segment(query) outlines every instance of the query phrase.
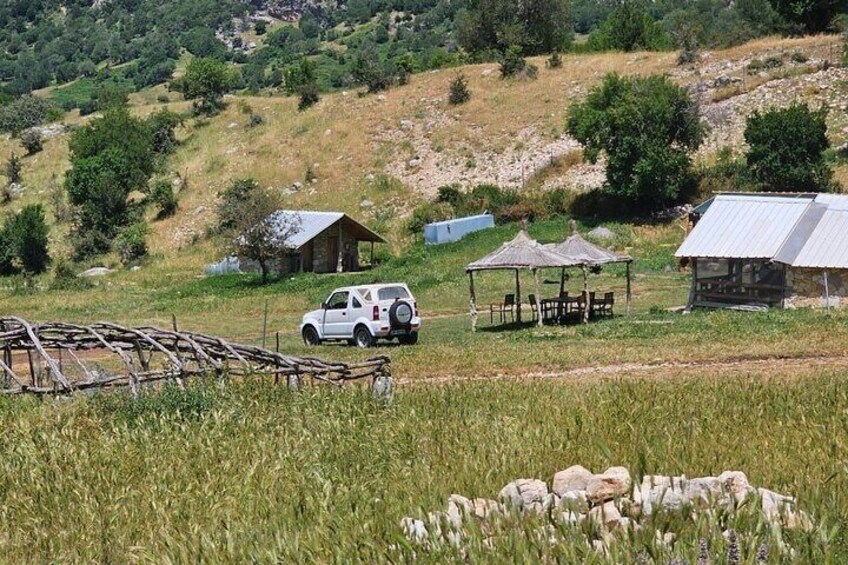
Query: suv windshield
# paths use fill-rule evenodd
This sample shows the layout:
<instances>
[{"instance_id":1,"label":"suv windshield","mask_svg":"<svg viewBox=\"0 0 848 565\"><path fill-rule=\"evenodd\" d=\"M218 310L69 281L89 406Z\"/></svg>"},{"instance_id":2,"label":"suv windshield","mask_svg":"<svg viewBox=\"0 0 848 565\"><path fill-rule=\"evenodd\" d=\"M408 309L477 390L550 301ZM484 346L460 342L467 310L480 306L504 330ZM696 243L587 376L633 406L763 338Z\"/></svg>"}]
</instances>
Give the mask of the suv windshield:
<instances>
[{"instance_id":1,"label":"suv windshield","mask_svg":"<svg viewBox=\"0 0 848 565\"><path fill-rule=\"evenodd\" d=\"M378 296L380 301L385 301L410 298L408 291L403 287L395 286L378 289Z\"/></svg>"}]
</instances>

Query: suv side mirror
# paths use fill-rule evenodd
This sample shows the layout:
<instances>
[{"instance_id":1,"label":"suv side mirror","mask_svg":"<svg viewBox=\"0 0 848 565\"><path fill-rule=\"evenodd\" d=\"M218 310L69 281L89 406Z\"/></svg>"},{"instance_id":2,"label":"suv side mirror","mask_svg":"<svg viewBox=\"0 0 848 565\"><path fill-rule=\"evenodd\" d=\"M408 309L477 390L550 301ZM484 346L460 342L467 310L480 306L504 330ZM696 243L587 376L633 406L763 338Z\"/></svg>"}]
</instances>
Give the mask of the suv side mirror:
<instances>
[{"instance_id":1,"label":"suv side mirror","mask_svg":"<svg viewBox=\"0 0 848 565\"><path fill-rule=\"evenodd\" d=\"M321 309L324 310L328 309L328 305L327 302L322 302L320 306Z\"/></svg>"}]
</instances>

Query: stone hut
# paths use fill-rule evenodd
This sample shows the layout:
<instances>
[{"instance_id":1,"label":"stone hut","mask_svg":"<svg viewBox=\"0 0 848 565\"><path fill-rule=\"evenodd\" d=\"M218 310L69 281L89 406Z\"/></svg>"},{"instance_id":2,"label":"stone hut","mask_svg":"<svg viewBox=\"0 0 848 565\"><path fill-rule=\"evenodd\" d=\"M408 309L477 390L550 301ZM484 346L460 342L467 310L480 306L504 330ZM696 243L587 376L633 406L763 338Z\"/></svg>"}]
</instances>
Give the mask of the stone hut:
<instances>
[{"instance_id":1,"label":"stone hut","mask_svg":"<svg viewBox=\"0 0 848 565\"><path fill-rule=\"evenodd\" d=\"M675 254L682 264L690 266L693 274L688 307L729 307L739 309L789 308L809 306L816 307L840 307L848 302L848 195L804 193L728 193L717 195L696 208L693 214L694 227Z\"/></svg>"},{"instance_id":2,"label":"stone hut","mask_svg":"<svg viewBox=\"0 0 848 565\"><path fill-rule=\"evenodd\" d=\"M282 210L275 213L281 232L288 230L290 226L295 226L292 233L287 240L287 244L291 249L287 259L271 266L272 270L279 274L299 272L331 273L340 272L353 272L361 270L363 266L360 256L365 253L366 262L370 255L370 264L373 264L374 243L385 243L386 240L362 224L342 212L327 212ZM258 272L258 266L246 258L238 257L239 269L243 272ZM367 244L367 249L360 250L361 244Z\"/></svg>"}]
</instances>

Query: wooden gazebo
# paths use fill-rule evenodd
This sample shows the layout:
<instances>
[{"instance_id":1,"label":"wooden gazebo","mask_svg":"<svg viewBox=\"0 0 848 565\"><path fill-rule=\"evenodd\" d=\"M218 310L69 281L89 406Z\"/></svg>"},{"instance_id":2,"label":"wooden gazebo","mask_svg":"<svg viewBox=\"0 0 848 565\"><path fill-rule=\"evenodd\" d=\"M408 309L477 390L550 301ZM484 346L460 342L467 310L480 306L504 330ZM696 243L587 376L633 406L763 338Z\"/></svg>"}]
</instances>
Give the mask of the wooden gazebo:
<instances>
[{"instance_id":1,"label":"wooden gazebo","mask_svg":"<svg viewBox=\"0 0 848 565\"><path fill-rule=\"evenodd\" d=\"M629 314L631 302L631 268L633 260L629 255L621 255L602 247L593 244L583 238L577 230L576 224L573 220L569 223L573 232L566 240L558 244L552 244L545 247L568 259L579 263L583 276L583 291L588 294L588 268L597 267L609 264L622 263L626 264L626 310ZM565 274L565 268L561 268L560 293L564 292Z\"/></svg>"},{"instance_id":2,"label":"wooden gazebo","mask_svg":"<svg viewBox=\"0 0 848 565\"><path fill-rule=\"evenodd\" d=\"M467 265L466 270L469 276L470 292L470 312L473 330L476 330L477 316L477 308L474 281L474 273L479 271L492 270L515 270L516 300L516 321L521 323L521 288L519 275L521 270L530 270L533 274L535 282L537 296L540 296L539 289L538 270L545 268L561 268L581 266L586 263L587 258L572 259L562 255L530 238L526 230L522 228L516 237L512 240L503 244L500 248L480 259ZM539 325L543 324L540 305L537 300L537 316Z\"/></svg>"}]
</instances>

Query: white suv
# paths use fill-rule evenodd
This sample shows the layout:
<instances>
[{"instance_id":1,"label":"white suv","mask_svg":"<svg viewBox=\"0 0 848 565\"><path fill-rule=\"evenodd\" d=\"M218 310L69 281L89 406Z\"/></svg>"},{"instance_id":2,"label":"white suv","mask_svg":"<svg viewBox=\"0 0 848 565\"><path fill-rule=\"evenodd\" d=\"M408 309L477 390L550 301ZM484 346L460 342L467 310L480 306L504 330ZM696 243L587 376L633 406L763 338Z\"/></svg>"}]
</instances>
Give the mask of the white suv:
<instances>
[{"instance_id":1,"label":"white suv","mask_svg":"<svg viewBox=\"0 0 848 565\"><path fill-rule=\"evenodd\" d=\"M389 340L397 338L401 344L411 345L417 343L421 320L418 315L417 304L407 285L399 283L345 287L336 289L322 305L320 309L305 314L301 326L301 334L306 345L319 345L325 341L345 341L363 348L373 346L379 338Z\"/></svg>"}]
</instances>

